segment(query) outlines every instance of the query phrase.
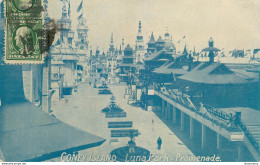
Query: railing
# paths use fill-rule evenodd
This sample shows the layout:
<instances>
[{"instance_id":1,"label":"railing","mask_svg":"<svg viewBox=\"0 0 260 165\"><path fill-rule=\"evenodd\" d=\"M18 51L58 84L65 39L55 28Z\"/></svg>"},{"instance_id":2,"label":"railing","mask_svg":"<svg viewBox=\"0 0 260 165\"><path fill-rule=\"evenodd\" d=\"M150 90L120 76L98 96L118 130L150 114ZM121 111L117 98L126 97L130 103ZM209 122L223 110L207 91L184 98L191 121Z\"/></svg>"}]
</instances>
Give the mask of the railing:
<instances>
[{"instance_id":1,"label":"railing","mask_svg":"<svg viewBox=\"0 0 260 165\"><path fill-rule=\"evenodd\" d=\"M237 123L240 127L244 133L245 135L251 143L258 153L259 153L259 146L257 140L256 142L252 134L247 128L246 126L241 119L242 118L238 118L237 121Z\"/></svg>"},{"instance_id":2,"label":"railing","mask_svg":"<svg viewBox=\"0 0 260 165\"><path fill-rule=\"evenodd\" d=\"M187 108L192 111L198 114L204 118L206 118L211 121L220 126L230 131L238 131L238 128L234 125L228 126L228 124L220 122L219 120L213 118L202 112L198 110L200 108L196 108L192 102L189 98L189 96L179 91L178 89L168 90L164 87L158 87L158 86L154 84L154 89L161 92L163 95ZM235 118L236 117L232 115L218 110L212 107L206 105L204 108L206 109L206 111L215 116L221 118L225 120L229 120L229 121Z\"/></svg>"},{"instance_id":3,"label":"railing","mask_svg":"<svg viewBox=\"0 0 260 165\"><path fill-rule=\"evenodd\" d=\"M206 110L211 114L224 120L228 120L231 122L235 122L235 127L239 126L251 143L258 153L260 152L259 147L259 145L250 131L242 121L240 116L233 113L228 113L218 110L215 108L208 105L203 105ZM172 90L168 90L168 91L164 88L158 87L155 83L154 85L154 89L157 90L161 91L164 95L168 97L171 96L170 99L172 99L177 102L180 103L185 106L187 105L184 100L185 99L189 99L189 96L183 94L177 90L176 91ZM229 130L231 130L235 128L232 128L228 127L214 120L213 121L218 123L220 125L227 128ZM199 114L207 118L209 118L205 115L200 113ZM190 101L189 105L192 104L191 100L187 100ZM193 111L198 113L197 111L194 111L194 109L192 109ZM236 131L238 128L235 129Z\"/></svg>"},{"instance_id":4,"label":"railing","mask_svg":"<svg viewBox=\"0 0 260 165\"><path fill-rule=\"evenodd\" d=\"M213 115L225 120L230 120L231 117L232 119L232 113L229 114L225 112L215 109L215 108L208 105L203 104L205 105L203 105L209 113L213 114Z\"/></svg>"},{"instance_id":5,"label":"railing","mask_svg":"<svg viewBox=\"0 0 260 165\"><path fill-rule=\"evenodd\" d=\"M189 96L177 90L168 90L167 92L166 88L163 88L162 86L161 91L163 94L171 99L175 99L173 100L183 105L188 108L191 108L193 110L197 110L197 109L192 102L189 97Z\"/></svg>"}]
</instances>

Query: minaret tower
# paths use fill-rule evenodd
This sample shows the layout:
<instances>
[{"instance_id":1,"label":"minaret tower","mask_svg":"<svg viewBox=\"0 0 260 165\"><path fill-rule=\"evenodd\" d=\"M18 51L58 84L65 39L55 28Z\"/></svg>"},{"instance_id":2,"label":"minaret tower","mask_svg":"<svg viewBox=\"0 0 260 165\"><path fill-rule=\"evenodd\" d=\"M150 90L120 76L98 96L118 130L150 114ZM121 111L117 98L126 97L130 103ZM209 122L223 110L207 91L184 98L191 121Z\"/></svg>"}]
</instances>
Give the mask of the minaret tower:
<instances>
[{"instance_id":1,"label":"minaret tower","mask_svg":"<svg viewBox=\"0 0 260 165\"><path fill-rule=\"evenodd\" d=\"M77 39L75 43L75 45L77 49L78 60L77 67L78 74L81 75L81 81L84 82L86 81L86 77L88 70L89 72L89 68L87 65L90 55L88 53L88 32L87 20L84 17L83 9L81 8L80 12L82 13L78 16L77 35ZM84 6L83 3L83 1L81 1L81 5Z\"/></svg>"},{"instance_id":2,"label":"minaret tower","mask_svg":"<svg viewBox=\"0 0 260 165\"><path fill-rule=\"evenodd\" d=\"M141 21L139 21L138 30L138 32L136 42L135 50L136 62L140 61L143 62L145 53L144 44L144 42L142 32L142 26Z\"/></svg>"},{"instance_id":3,"label":"minaret tower","mask_svg":"<svg viewBox=\"0 0 260 165\"><path fill-rule=\"evenodd\" d=\"M147 54L148 56L155 52L156 50L156 43L153 33L153 31L150 37L150 39L148 43Z\"/></svg>"},{"instance_id":4,"label":"minaret tower","mask_svg":"<svg viewBox=\"0 0 260 165\"><path fill-rule=\"evenodd\" d=\"M76 47L81 50L88 50L88 26L85 24L87 23L86 19L82 16L78 21L79 21L78 24L77 28L78 40L76 42Z\"/></svg>"},{"instance_id":5,"label":"minaret tower","mask_svg":"<svg viewBox=\"0 0 260 165\"><path fill-rule=\"evenodd\" d=\"M113 52L115 52L114 43L114 37L112 32L110 40L109 49L107 53L108 58L109 57L113 57L115 53Z\"/></svg>"},{"instance_id":6,"label":"minaret tower","mask_svg":"<svg viewBox=\"0 0 260 165\"><path fill-rule=\"evenodd\" d=\"M114 43L113 32L111 35L110 46L109 51L112 52L114 51Z\"/></svg>"},{"instance_id":7,"label":"minaret tower","mask_svg":"<svg viewBox=\"0 0 260 165\"><path fill-rule=\"evenodd\" d=\"M126 49L125 48L125 42L123 37L122 42L122 50Z\"/></svg>"},{"instance_id":8,"label":"minaret tower","mask_svg":"<svg viewBox=\"0 0 260 165\"><path fill-rule=\"evenodd\" d=\"M74 38L74 33L71 29L71 21L69 17L68 18L68 14L66 6L66 0L63 0L62 15L61 19L57 21L59 30L60 32L60 36L61 42L63 45L64 43L66 47L71 46L72 41L71 43L73 36Z\"/></svg>"}]
</instances>

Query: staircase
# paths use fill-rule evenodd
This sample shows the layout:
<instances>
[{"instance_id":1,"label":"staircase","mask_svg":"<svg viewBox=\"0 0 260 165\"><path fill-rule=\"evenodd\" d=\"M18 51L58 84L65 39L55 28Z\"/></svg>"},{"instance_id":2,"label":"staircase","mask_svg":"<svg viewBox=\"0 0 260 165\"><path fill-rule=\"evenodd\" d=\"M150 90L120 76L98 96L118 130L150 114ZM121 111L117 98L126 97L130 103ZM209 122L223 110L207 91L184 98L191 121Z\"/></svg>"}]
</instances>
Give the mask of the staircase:
<instances>
[{"instance_id":1,"label":"staircase","mask_svg":"<svg viewBox=\"0 0 260 165\"><path fill-rule=\"evenodd\" d=\"M249 124L249 122L246 126L244 123L241 119L240 117L237 122L241 129L244 133L245 137L244 142L250 152L256 161L260 161L260 152L259 148L260 140L260 124L257 120L257 123L251 122L253 124Z\"/></svg>"},{"instance_id":2,"label":"staircase","mask_svg":"<svg viewBox=\"0 0 260 165\"><path fill-rule=\"evenodd\" d=\"M260 146L260 125L247 125L247 128L251 133L256 142L257 142L258 146Z\"/></svg>"},{"instance_id":3,"label":"staircase","mask_svg":"<svg viewBox=\"0 0 260 165\"><path fill-rule=\"evenodd\" d=\"M245 134L245 141L244 139L245 144L256 161L260 161L260 152L259 148L260 140L260 125L249 125L245 126L240 125L242 129Z\"/></svg>"}]
</instances>

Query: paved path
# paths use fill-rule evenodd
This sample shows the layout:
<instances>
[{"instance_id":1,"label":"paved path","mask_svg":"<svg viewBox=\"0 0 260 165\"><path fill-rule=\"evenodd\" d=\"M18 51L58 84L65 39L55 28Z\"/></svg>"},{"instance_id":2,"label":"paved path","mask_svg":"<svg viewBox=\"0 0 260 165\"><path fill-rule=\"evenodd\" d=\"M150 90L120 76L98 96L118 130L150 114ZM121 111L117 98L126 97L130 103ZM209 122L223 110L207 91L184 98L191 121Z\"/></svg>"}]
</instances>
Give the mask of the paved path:
<instances>
[{"instance_id":1,"label":"paved path","mask_svg":"<svg viewBox=\"0 0 260 165\"><path fill-rule=\"evenodd\" d=\"M86 161L90 160L91 154L97 156L108 155L114 149L120 147L125 146L129 140L129 137L117 138L110 138L110 130L107 126L108 121L133 121L133 128L138 129L141 134L135 140L137 145L147 149L156 156L162 156L161 161L176 161L176 156L180 155L185 156L194 156L192 153L172 131L152 112L143 111L141 108L128 105L127 100L123 97L125 89L125 86L121 85L111 85L110 88L114 95L117 103L127 114L127 118L105 118L105 114L101 113L102 109L109 105L111 95L98 95L98 89L91 86L85 83L79 86L78 93L72 96L67 96L60 101L52 104L52 108L57 118L67 123L106 139L108 140L101 146L84 150L79 152L80 155L87 155ZM160 135L162 142L162 149L157 151L157 140ZM118 139L118 142L110 142L111 139ZM60 158L50 160L53 161L61 161ZM152 120L154 120L154 124L152 124ZM165 155L167 156L165 160Z\"/></svg>"}]
</instances>

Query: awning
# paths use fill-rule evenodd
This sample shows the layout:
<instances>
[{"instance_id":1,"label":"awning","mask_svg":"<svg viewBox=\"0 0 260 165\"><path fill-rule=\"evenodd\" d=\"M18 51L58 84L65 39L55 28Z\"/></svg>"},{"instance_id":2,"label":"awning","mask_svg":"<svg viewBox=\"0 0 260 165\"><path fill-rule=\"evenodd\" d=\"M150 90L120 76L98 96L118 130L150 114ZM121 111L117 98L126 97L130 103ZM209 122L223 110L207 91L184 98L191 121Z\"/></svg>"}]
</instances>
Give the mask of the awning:
<instances>
[{"instance_id":1,"label":"awning","mask_svg":"<svg viewBox=\"0 0 260 165\"><path fill-rule=\"evenodd\" d=\"M79 129L71 126L62 122L51 116L46 113L39 108L33 105L29 102L23 102L19 103L2 106L0 109L0 124L1 128L0 133L0 146L4 157L4 161L12 162L31 161L40 161L50 159L55 157L59 157L64 151L68 153L75 151L97 146L101 144L106 140L102 138L86 132Z\"/></svg>"},{"instance_id":2,"label":"awning","mask_svg":"<svg viewBox=\"0 0 260 165\"><path fill-rule=\"evenodd\" d=\"M62 152L66 152L68 153L101 145L105 140L105 139L66 124L46 113L41 109L25 99L23 85L22 66L16 65L0 65L0 97L2 105L0 107L0 160L11 162L32 161L42 161L61 156Z\"/></svg>"}]
</instances>

